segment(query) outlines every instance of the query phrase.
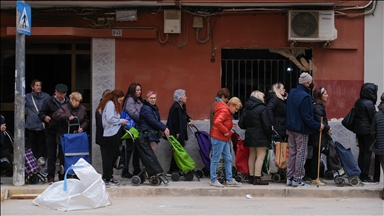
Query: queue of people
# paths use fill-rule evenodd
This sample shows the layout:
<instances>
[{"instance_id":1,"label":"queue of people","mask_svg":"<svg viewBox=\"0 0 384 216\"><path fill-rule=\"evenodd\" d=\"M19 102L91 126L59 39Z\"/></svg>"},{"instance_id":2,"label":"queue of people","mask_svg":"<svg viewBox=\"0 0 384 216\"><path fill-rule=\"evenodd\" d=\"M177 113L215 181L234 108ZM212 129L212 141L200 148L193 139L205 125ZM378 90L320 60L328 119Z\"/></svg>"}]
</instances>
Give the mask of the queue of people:
<instances>
[{"instance_id":1,"label":"queue of people","mask_svg":"<svg viewBox=\"0 0 384 216\"><path fill-rule=\"evenodd\" d=\"M249 183L255 185L269 185L267 181L262 180L262 167L267 148L270 144L273 133L277 133L282 140L287 140L290 148L286 173L286 185L294 187L309 186L305 180L318 178L318 151L326 147L332 130L328 123L326 108L329 96L327 90L323 87L314 88L313 79L309 73L303 72L299 77L297 87L287 93L282 83L278 82L272 85L271 91L265 95L259 91L253 91L246 103L238 123L239 127L245 130L244 146L249 147L248 165L249 169L248 178ZM96 144L100 144L103 172L103 178L107 185L120 185L113 177L113 167L118 155L126 119L122 119L120 114L123 109L130 115L141 135L154 152L161 138L166 138L173 135L183 147L188 139L187 127L194 124L186 109L187 97L185 89L177 89L173 96L174 101L170 108L167 123L162 123L157 105L157 92L149 90L142 99L142 86L137 83L131 83L126 93L118 89L105 91L95 112L96 126ZM62 165L64 159L59 136L67 132L67 122L76 119L80 126L74 130L81 133L89 127L89 120L84 106L80 104L83 96L78 92L73 92L67 97L68 87L64 84L57 84L53 95L42 92L42 82L34 79L31 84L32 92L26 95L26 131L40 166L46 164L48 183L54 182L57 157ZM359 150L358 165L361 170L360 180L365 183L378 182L380 175L379 164L384 164L383 153L384 145L383 140L384 92L381 98L378 113L375 108L378 85L366 83L361 86L360 97L354 105L355 113L354 132L357 136ZM216 171L220 158L224 158L225 180L227 186L240 186L241 183L232 178L232 159L229 142L235 126L232 116L244 107L237 97L231 97L228 88L223 88L218 91L210 110L210 135L212 146L212 156L210 170L210 186L223 187L222 183L217 180ZM129 178L141 172L140 159L135 147L139 142L127 139L125 149L125 159L122 177ZM372 152L376 155L373 179L368 176ZM180 171L171 155L168 175ZM128 171L132 157L133 174ZM309 148L313 150L311 158L307 158ZM59 172L59 180L63 180L63 172Z\"/></svg>"}]
</instances>

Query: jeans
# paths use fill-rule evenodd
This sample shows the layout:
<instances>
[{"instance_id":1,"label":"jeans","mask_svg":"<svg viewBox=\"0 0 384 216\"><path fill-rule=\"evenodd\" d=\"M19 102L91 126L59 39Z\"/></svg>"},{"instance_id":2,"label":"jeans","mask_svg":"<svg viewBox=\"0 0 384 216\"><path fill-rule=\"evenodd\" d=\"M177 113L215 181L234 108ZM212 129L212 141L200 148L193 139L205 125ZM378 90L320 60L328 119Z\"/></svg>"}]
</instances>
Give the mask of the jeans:
<instances>
[{"instance_id":1,"label":"jeans","mask_svg":"<svg viewBox=\"0 0 384 216\"><path fill-rule=\"evenodd\" d=\"M223 156L226 176L226 181L231 181L232 179L232 157L230 151L230 146L229 142L227 142L215 139L216 138L211 138L212 148L212 155L210 167L210 178L211 182L213 182L217 180L217 176L216 171L217 169L217 165L220 159L220 156Z\"/></svg>"}]
</instances>

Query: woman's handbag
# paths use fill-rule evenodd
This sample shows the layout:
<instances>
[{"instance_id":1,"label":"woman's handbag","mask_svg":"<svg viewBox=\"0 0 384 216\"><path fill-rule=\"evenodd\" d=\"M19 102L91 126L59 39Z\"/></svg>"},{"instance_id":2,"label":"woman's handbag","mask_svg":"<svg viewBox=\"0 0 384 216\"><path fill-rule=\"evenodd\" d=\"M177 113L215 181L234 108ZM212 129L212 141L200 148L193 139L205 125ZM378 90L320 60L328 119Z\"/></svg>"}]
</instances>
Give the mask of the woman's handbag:
<instances>
[{"instance_id":1,"label":"woman's handbag","mask_svg":"<svg viewBox=\"0 0 384 216\"><path fill-rule=\"evenodd\" d=\"M354 127L354 120L355 112L355 108L354 106L341 122L344 127L351 131L353 131Z\"/></svg>"}]
</instances>

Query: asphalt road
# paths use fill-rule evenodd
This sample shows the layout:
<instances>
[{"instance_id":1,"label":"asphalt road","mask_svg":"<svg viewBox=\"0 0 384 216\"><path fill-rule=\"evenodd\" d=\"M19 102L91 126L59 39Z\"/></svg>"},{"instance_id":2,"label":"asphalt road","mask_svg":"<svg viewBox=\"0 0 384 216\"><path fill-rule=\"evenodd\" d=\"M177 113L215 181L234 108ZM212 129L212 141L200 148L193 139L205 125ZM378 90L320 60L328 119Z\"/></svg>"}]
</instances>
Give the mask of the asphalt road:
<instances>
[{"instance_id":1,"label":"asphalt road","mask_svg":"<svg viewBox=\"0 0 384 216\"><path fill-rule=\"evenodd\" d=\"M32 200L7 200L1 203L1 215L102 215L106 215L110 216L115 215L380 215L384 215L384 202L378 198L371 199L343 198L268 198L260 197L256 198L236 197L195 197L160 197L153 196L149 197L123 198L112 199L112 205L98 209L63 212L44 208L32 205Z\"/></svg>"}]
</instances>

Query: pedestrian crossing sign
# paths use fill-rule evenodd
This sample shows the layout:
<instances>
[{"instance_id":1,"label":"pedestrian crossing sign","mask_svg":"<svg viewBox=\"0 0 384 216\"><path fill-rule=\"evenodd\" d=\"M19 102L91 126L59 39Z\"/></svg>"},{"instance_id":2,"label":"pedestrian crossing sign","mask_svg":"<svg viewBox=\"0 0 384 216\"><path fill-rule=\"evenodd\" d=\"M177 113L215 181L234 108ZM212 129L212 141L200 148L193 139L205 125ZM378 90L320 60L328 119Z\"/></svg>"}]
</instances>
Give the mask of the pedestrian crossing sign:
<instances>
[{"instance_id":1,"label":"pedestrian crossing sign","mask_svg":"<svg viewBox=\"0 0 384 216\"><path fill-rule=\"evenodd\" d=\"M31 31L32 25L31 23L32 19L31 14L31 9L30 5L26 4L22 2L17 2L16 5L17 10L16 11L16 28L18 33L27 35L31 35Z\"/></svg>"}]
</instances>

